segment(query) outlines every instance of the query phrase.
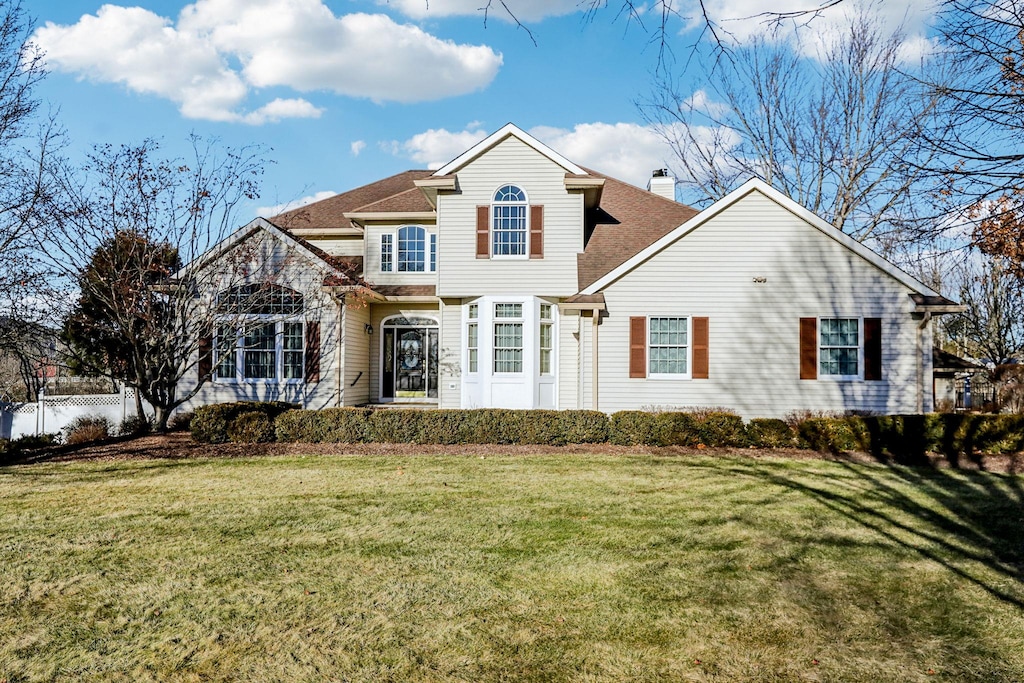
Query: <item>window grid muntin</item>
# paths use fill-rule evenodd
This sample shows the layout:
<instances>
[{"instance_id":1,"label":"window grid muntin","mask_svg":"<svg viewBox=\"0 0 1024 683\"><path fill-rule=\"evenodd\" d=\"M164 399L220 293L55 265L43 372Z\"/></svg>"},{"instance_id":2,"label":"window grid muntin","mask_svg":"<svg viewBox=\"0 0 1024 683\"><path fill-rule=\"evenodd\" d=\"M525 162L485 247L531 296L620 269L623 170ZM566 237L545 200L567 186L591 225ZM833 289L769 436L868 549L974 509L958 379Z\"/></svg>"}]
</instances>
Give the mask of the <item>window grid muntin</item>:
<instances>
[{"instance_id":1,"label":"window grid muntin","mask_svg":"<svg viewBox=\"0 0 1024 683\"><path fill-rule=\"evenodd\" d=\"M473 373L478 372L479 345L478 332L478 324L474 322L467 325L467 339L468 361L468 372Z\"/></svg>"},{"instance_id":2,"label":"window grid muntin","mask_svg":"<svg viewBox=\"0 0 1024 683\"><path fill-rule=\"evenodd\" d=\"M403 226L398 231L398 272L424 272L427 261L427 245L426 232L422 226Z\"/></svg>"},{"instance_id":3,"label":"window grid muntin","mask_svg":"<svg viewBox=\"0 0 1024 683\"><path fill-rule=\"evenodd\" d=\"M237 328L233 325L223 325L217 325L217 332L215 342L215 377L220 379L235 380L237 371L237 355L238 339Z\"/></svg>"},{"instance_id":4,"label":"window grid muntin","mask_svg":"<svg viewBox=\"0 0 1024 683\"><path fill-rule=\"evenodd\" d=\"M492 256L526 256L527 230L527 199L524 191L515 185L504 185L495 193L491 213L492 247Z\"/></svg>"},{"instance_id":5,"label":"window grid muntin","mask_svg":"<svg viewBox=\"0 0 1024 683\"><path fill-rule=\"evenodd\" d=\"M523 304L521 303L495 303L495 318L510 319L522 318Z\"/></svg>"},{"instance_id":6,"label":"window grid muntin","mask_svg":"<svg viewBox=\"0 0 1024 683\"><path fill-rule=\"evenodd\" d=\"M654 375L685 375L688 371L688 359L689 345L688 341L689 317L651 317L648 321L649 374Z\"/></svg>"},{"instance_id":7,"label":"window grid muntin","mask_svg":"<svg viewBox=\"0 0 1024 683\"><path fill-rule=\"evenodd\" d=\"M494 324L494 373L522 373L523 357L523 322L503 322Z\"/></svg>"},{"instance_id":8,"label":"window grid muntin","mask_svg":"<svg viewBox=\"0 0 1024 683\"><path fill-rule=\"evenodd\" d=\"M826 376L851 377L859 376L860 368L860 318L820 318L819 323L819 374Z\"/></svg>"},{"instance_id":9,"label":"window grid muntin","mask_svg":"<svg viewBox=\"0 0 1024 683\"><path fill-rule=\"evenodd\" d=\"M244 331L243 364L243 379L275 379L277 366L276 359L276 324L272 322L250 322L245 324Z\"/></svg>"},{"instance_id":10,"label":"window grid muntin","mask_svg":"<svg viewBox=\"0 0 1024 683\"><path fill-rule=\"evenodd\" d=\"M217 294L216 306L218 313L241 315L290 315L302 313L305 298L300 292L278 285L262 283L250 283L230 287Z\"/></svg>"},{"instance_id":11,"label":"window grid muntin","mask_svg":"<svg viewBox=\"0 0 1024 683\"><path fill-rule=\"evenodd\" d=\"M436 272L437 248L437 236L434 232L429 235L430 253L430 257L429 268L430 272Z\"/></svg>"},{"instance_id":12,"label":"window grid muntin","mask_svg":"<svg viewBox=\"0 0 1024 683\"><path fill-rule=\"evenodd\" d=\"M302 322L286 321L282 323L282 373L284 379L302 379L304 375L304 338Z\"/></svg>"},{"instance_id":13,"label":"window grid muntin","mask_svg":"<svg viewBox=\"0 0 1024 683\"><path fill-rule=\"evenodd\" d=\"M381 234L381 272L392 272L393 268L393 236L390 234Z\"/></svg>"},{"instance_id":14,"label":"window grid muntin","mask_svg":"<svg viewBox=\"0 0 1024 683\"><path fill-rule=\"evenodd\" d=\"M549 322L544 322L540 324L539 345L540 356L539 360L540 366L539 370L541 375L552 375L553 332L553 324Z\"/></svg>"}]
</instances>

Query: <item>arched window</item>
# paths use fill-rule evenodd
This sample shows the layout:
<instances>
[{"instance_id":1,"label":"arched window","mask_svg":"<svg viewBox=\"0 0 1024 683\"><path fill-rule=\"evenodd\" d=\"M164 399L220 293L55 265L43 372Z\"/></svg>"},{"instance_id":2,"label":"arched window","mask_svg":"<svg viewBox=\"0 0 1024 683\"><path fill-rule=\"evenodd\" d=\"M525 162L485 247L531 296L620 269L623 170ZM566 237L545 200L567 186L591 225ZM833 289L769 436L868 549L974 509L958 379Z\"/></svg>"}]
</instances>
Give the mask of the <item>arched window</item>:
<instances>
[{"instance_id":1,"label":"arched window","mask_svg":"<svg viewBox=\"0 0 1024 683\"><path fill-rule=\"evenodd\" d=\"M509 184L498 189L493 198L491 213L492 221L492 256L527 256L527 241L528 227L527 223L528 205L525 192L517 186Z\"/></svg>"},{"instance_id":2,"label":"arched window","mask_svg":"<svg viewBox=\"0 0 1024 683\"><path fill-rule=\"evenodd\" d=\"M281 380L300 381L306 374L306 357L318 354L320 350L311 348L311 343L319 344L319 329L309 330L302 318L304 310L304 298L301 293L283 286L268 284L245 284L227 288L218 294L216 305L217 315L214 344L215 353L214 366L217 381Z\"/></svg>"},{"instance_id":3,"label":"arched window","mask_svg":"<svg viewBox=\"0 0 1024 683\"><path fill-rule=\"evenodd\" d=\"M398 229L398 272L422 272L426 270L427 256L427 242L425 229L420 226L404 226Z\"/></svg>"}]
</instances>

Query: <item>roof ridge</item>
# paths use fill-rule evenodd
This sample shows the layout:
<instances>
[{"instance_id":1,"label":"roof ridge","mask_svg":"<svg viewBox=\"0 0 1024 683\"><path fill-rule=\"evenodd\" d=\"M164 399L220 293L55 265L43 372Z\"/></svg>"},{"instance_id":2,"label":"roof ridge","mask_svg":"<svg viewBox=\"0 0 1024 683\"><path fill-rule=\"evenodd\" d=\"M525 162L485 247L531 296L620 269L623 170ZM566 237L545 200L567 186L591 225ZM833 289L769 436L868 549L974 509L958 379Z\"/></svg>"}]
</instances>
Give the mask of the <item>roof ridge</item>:
<instances>
[{"instance_id":1,"label":"roof ridge","mask_svg":"<svg viewBox=\"0 0 1024 683\"><path fill-rule=\"evenodd\" d=\"M418 192L422 191L418 187L413 187L408 189L389 195L350 210L348 213L359 213L361 210L374 205L379 204L395 197L413 192Z\"/></svg>"}]
</instances>

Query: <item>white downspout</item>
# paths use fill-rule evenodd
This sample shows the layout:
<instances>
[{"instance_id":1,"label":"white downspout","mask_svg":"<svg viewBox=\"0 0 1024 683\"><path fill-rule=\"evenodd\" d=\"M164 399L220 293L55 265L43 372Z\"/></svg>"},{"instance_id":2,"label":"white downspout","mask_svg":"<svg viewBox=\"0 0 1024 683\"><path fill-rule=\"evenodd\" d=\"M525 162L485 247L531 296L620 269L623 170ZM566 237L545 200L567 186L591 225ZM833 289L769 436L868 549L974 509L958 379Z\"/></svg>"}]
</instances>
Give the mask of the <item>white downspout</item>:
<instances>
[{"instance_id":1,"label":"white downspout","mask_svg":"<svg viewBox=\"0 0 1024 683\"><path fill-rule=\"evenodd\" d=\"M583 365L585 361L584 353L583 318L582 313L578 312L576 317L577 319L577 361L576 365L577 375L577 409L582 409L584 405L584 376Z\"/></svg>"},{"instance_id":2,"label":"white downspout","mask_svg":"<svg viewBox=\"0 0 1024 683\"><path fill-rule=\"evenodd\" d=\"M599 410L599 370L598 363L599 357L598 334L598 329L600 317L600 311L595 308L592 312L593 323L592 328L592 406L592 410L596 411Z\"/></svg>"},{"instance_id":3,"label":"white downspout","mask_svg":"<svg viewBox=\"0 0 1024 683\"><path fill-rule=\"evenodd\" d=\"M921 322L917 328L916 342L917 354L917 389L916 414L923 414L924 410L924 379L923 334L931 320L932 315L931 312L925 312Z\"/></svg>"},{"instance_id":4,"label":"white downspout","mask_svg":"<svg viewBox=\"0 0 1024 683\"><path fill-rule=\"evenodd\" d=\"M343 386L343 367L342 365L343 355L345 311L344 300L344 293L339 297L334 291L330 291L330 296L338 306L338 312L336 326L336 341L334 353L335 379L336 386L335 397L335 406L340 408L342 404Z\"/></svg>"}]
</instances>

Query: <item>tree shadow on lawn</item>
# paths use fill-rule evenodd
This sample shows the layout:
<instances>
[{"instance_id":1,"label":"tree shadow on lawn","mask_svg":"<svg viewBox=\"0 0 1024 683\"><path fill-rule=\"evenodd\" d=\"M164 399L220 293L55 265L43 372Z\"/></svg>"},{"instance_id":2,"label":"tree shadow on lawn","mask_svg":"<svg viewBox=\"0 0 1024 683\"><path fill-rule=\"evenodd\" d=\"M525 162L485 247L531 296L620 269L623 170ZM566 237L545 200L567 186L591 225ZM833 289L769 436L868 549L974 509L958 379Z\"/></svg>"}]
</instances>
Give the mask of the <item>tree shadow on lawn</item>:
<instances>
[{"instance_id":1,"label":"tree shadow on lawn","mask_svg":"<svg viewBox=\"0 0 1024 683\"><path fill-rule=\"evenodd\" d=\"M836 514L925 559L933 561L1002 602L1024 610L1024 478L1018 475L919 467L863 465L838 462L846 477L826 479L811 466L749 461L731 465L728 469L738 476L749 477L797 492L814 500ZM907 487L900 487L892 480L893 475ZM985 567L989 572L975 570L976 564ZM692 466L722 468L719 464Z\"/></svg>"}]
</instances>

